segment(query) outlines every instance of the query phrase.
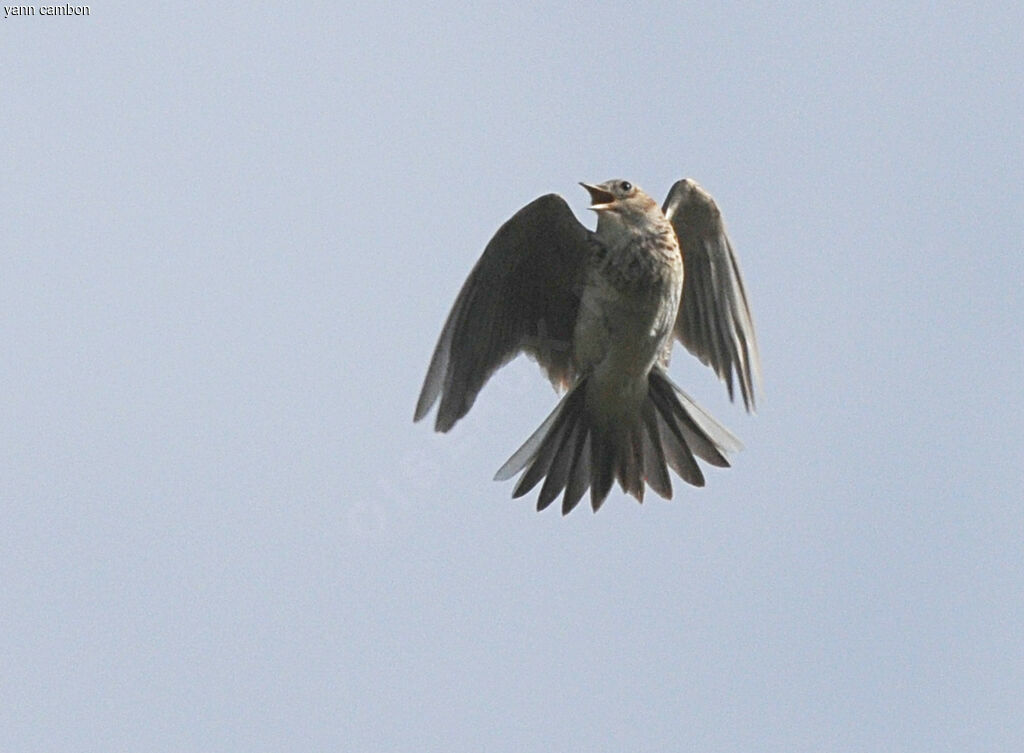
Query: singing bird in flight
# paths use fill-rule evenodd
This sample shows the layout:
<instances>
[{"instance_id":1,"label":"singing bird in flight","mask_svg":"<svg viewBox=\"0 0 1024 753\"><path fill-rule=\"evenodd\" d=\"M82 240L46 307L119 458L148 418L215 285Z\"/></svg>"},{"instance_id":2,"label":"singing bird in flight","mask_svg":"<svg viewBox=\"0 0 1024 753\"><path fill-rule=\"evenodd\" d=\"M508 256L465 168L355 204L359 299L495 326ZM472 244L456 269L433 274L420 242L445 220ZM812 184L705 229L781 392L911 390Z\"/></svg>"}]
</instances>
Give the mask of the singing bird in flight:
<instances>
[{"instance_id":1,"label":"singing bird in flight","mask_svg":"<svg viewBox=\"0 0 1024 753\"><path fill-rule=\"evenodd\" d=\"M737 261L715 200L690 178L676 182L662 207L630 181L615 179L598 185L584 184L598 218L596 232L583 227L560 195L544 195L522 208L496 232L464 284L441 332L416 406L414 421L422 419L440 397L435 429L444 433L466 414L491 374L523 351L538 362L556 388L568 390L549 417L497 472L495 480L506 480L523 471L512 496L521 497L543 480L536 509L543 510L562 493L562 514L572 511L589 488L592 508L598 511L616 478L624 491L642 501L646 484L667 500L672 494L669 466L687 483L701 487L705 480L694 456L714 466L729 467L726 454L741 448L739 441L674 384L666 372L675 338L725 381L731 399L736 383L748 413L753 411L760 380L759 358L750 310Z\"/></svg>"}]
</instances>

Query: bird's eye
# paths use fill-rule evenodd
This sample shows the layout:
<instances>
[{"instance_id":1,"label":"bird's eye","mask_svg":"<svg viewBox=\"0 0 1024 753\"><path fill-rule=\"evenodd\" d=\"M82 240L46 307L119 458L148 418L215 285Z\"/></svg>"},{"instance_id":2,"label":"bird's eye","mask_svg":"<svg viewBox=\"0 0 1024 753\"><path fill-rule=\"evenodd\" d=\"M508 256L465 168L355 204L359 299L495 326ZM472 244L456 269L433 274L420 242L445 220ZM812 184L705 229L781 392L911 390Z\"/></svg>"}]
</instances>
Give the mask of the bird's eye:
<instances>
[{"instance_id":1,"label":"bird's eye","mask_svg":"<svg viewBox=\"0 0 1024 753\"><path fill-rule=\"evenodd\" d=\"M623 192L627 192L631 191L633 187L631 183L627 181L623 181L619 183L619 187Z\"/></svg>"}]
</instances>

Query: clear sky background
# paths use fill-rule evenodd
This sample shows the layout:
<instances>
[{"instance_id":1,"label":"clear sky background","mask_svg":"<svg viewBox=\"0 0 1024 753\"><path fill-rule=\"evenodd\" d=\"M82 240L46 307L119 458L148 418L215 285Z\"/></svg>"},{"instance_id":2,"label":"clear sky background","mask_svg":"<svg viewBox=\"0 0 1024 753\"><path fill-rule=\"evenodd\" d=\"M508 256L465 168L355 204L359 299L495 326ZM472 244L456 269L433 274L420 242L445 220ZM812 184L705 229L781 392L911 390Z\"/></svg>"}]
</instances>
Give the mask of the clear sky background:
<instances>
[{"instance_id":1,"label":"clear sky background","mask_svg":"<svg viewBox=\"0 0 1024 753\"><path fill-rule=\"evenodd\" d=\"M7 751L719 751L1024 751L1024 301L1024 12L1020 3L813 3L607 4L458 3L431 5L92 3L90 17L0 19L0 749ZM580 181L627 177L660 198L683 176L695 177L719 199L744 270L761 346L766 390L757 416L743 414L708 370L679 348L670 373L746 443L730 470L709 469L707 486L639 504L615 490L600 512L540 513L491 477L557 401L535 364L519 360L490 381L470 414L447 436L410 421L421 380L450 304L493 231L516 210L543 192L559 191L592 227Z\"/></svg>"}]
</instances>

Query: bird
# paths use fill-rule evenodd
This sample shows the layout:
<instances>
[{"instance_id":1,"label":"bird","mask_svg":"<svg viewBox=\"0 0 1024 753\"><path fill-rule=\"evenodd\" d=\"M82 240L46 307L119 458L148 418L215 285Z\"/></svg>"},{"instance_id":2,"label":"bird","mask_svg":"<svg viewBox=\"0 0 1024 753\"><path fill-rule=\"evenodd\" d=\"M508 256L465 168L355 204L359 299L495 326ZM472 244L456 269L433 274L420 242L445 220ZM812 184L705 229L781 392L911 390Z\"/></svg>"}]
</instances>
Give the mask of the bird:
<instances>
[{"instance_id":1,"label":"bird","mask_svg":"<svg viewBox=\"0 0 1024 753\"><path fill-rule=\"evenodd\" d=\"M719 376L734 402L738 390L747 413L753 413L761 382L760 360L750 308L737 259L715 199L689 177L673 184L662 207L631 180L615 179L598 184L583 183L598 221L593 232L580 222L562 197L553 193L539 197L514 214L493 236L459 292L435 347L415 409L414 422L422 420L439 400L434 430L446 433L467 413L491 374L523 352L538 363L556 389L565 393L549 416L494 475L499 482L521 474L512 494L517 499L541 484L536 510L544 510L561 494L563 516L574 510L589 488L592 511L598 512L617 479L622 491L642 502L646 485L666 500L673 496L669 468L691 486L704 486L705 478L695 458L717 467L730 467L727 455L742 448L740 441L668 378L667 371L675 339Z\"/></svg>"}]
</instances>

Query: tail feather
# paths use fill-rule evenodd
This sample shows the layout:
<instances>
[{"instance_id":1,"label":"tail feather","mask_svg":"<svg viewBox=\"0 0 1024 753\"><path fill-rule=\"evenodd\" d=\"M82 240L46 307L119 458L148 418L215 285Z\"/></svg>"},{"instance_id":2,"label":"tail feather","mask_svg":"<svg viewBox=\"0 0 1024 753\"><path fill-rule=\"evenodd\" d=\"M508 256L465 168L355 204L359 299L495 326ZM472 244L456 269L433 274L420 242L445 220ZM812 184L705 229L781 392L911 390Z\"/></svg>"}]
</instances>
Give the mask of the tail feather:
<instances>
[{"instance_id":1,"label":"tail feather","mask_svg":"<svg viewBox=\"0 0 1024 753\"><path fill-rule=\"evenodd\" d=\"M626 432L625 443L619 448L620 468L618 477L624 492L633 496L642 504L645 486L643 459L643 448L641 434L641 426L638 422L630 426Z\"/></svg>"},{"instance_id":2,"label":"tail feather","mask_svg":"<svg viewBox=\"0 0 1024 753\"><path fill-rule=\"evenodd\" d=\"M552 461L538 499L538 510L543 510L561 493L566 486L572 471L572 464L575 453L576 438L582 429L581 422L576 419L569 428Z\"/></svg>"},{"instance_id":3,"label":"tail feather","mask_svg":"<svg viewBox=\"0 0 1024 753\"><path fill-rule=\"evenodd\" d=\"M643 435L644 469L647 482L655 492L665 499L671 499L672 493L671 479L668 473L665 454L659 431L657 415L652 401L648 401L644 404L642 415L645 431Z\"/></svg>"},{"instance_id":4,"label":"tail feather","mask_svg":"<svg viewBox=\"0 0 1024 753\"><path fill-rule=\"evenodd\" d=\"M567 429L567 422L563 416L561 421L556 421L532 460L532 462L517 484L512 497L517 498L526 494L544 478L548 471Z\"/></svg>"},{"instance_id":5,"label":"tail feather","mask_svg":"<svg viewBox=\"0 0 1024 753\"><path fill-rule=\"evenodd\" d=\"M590 449L591 435L589 431L583 430L579 432L573 460L571 475L563 497L562 508L563 515L567 514L572 511L579 502L590 484L591 476Z\"/></svg>"},{"instance_id":6,"label":"tail feather","mask_svg":"<svg viewBox=\"0 0 1024 753\"><path fill-rule=\"evenodd\" d=\"M652 397L666 423L672 428L673 434L680 434L680 440L693 454L712 465L719 467L729 467L729 462L722 453L741 449L742 445L736 437L718 423L675 385L664 373L654 369L651 374L649 382Z\"/></svg>"},{"instance_id":7,"label":"tail feather","mask_svg":"<svg viewBox=\"0 0 1024 753\"><path fill-rule=\"evenodd\" d=\"M609 439L607 434L602 431L595 431L593 434L591 460L591 484L590 495L592 508L595 512L600 509L612 486L615 476L614 468L615 446Z\"/></svg>"},{"instance_id":8,"label":"tail feather","mask_svg":"<svg viewBox=\"0 0 1024 753\"><path fill-rule=\"evenodd\" d=\"M576 404L583 400L584 394L573 390L565 397L545 421L495 474L495 480L506 480L527 467L527 471L520 479L513 494L514 499L529 492L546 475L565 434L579 412Z\"/></svg>"},{"instance_id":9,"label":"tail feather","mask_svg":"<svg viewBox=\"0 0 1024 753\"><path fill-rule=\"evenodd\" d=\"M716 466L729 467L725 454L740 447L738 440L677 388L659 367L649 374L647 397L636 415L620 425L612 425L595 419L587 405L587 377L577 383L540 427L498 471L496 479L503 480L523 471L513 493L514 497L523 496L543 480L537 503L537 510L544 510L562 493L562 514L567 514L576 507L589 487L591 506L595 512L600 508L616 479L623 491L642 502L646 485L668 500L673 494L668 468L693 486L704 486L704 476L694 456Z\"/></svg>"},{"instance_id":10,"label":"tail feather","mask_svg":"<svg viewBox=\"0 0 1024 753\"><path fill-rule=\"evenodd\" d=\"M694 486L703 487L705 483L704 477L691 452L679 427L670 419L666 419L663 413L658 415L660 433L668 464L683 480Z\"/></svg>"},{"instance_id":11,"label":"tail feather","mask_svg":"<svg viewBox=\"0 0 1024 753\"><path fill-rule=\"evenodd\" d=\"M570 392L556 408L513 455L506 462L495 474L494 479L500 481L509 479L519 472L539 454L544 442L550 440L556 426L560 421L564 421L566 404L569 398L574 393Z\"/></svg>"}]
</instances>

